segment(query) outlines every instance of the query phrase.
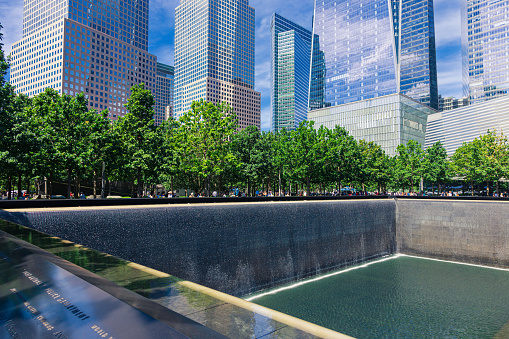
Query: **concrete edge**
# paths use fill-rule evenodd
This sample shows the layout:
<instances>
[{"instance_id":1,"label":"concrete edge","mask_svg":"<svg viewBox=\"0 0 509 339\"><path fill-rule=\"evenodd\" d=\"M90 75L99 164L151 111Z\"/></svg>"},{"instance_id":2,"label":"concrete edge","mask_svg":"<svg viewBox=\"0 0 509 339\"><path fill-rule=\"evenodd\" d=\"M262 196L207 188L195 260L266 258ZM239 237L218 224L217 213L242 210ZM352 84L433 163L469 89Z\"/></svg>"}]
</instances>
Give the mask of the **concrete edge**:
<instances>
[{"instance_id":1,"label":"concrete edge","mask_svg":"<svg viewBox=\"0 0 509 339\"><path fill-rule=\"evenodd\" d=\"M289 326L322 338L341 339L352 339L354 338L340 333L289 315L282 313L224 293L189 281L179 281L177 284L212 297L217 299L244 309L264 316ZM171 275L132 262L127 265L132 267L162 278L170 277Z\"/></svg>"}]
</instances>

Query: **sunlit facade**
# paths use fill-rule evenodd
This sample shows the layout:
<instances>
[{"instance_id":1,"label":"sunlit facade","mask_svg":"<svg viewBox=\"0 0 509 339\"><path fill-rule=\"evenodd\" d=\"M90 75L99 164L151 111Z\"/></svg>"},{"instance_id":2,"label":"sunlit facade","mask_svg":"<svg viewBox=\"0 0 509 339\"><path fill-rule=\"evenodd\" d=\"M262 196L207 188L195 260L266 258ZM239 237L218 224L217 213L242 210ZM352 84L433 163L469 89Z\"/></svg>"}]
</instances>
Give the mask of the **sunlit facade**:
<instances>
[{"instance_id":1,"label":"sunlit facade","mask_svg":"<svg viewBox=\"0 0 509 339\"><path fill-rule=\"evenodd\" d=\"M175 10L175 117L179 117L189 110L193 101L197 101L201 99L215 103L226 103L230 105L238 118L240 129L253 124L260 129L260 93L254 90L254 56L255 10L249 5L248 0L181 0L180 4Z\"/></svg>"},{"instance_id":2,"label":"sunlit facade","mask_svg":"<svg viewBox=\"0 0 509 339\"><path fill-rule=\"evenodd\" d=\"M351 0L347 1L317 0L315 6L313 29L319 40L319 47L313 42L313 56L323 60L324 73L323 102L310 99L310 109L343 104L398 93L402 93L438 110L438 94L434 26L433 0ZM317 68L321 61L312 60L313 66ZM318 97L316 92L309 97Z\"/></svg>"},{"instance_id":3,"label":"sunlit facade","mask_svg":"<svg viewBox=\"0 0 509 339\"><path fill-rule=\"evenodd\" d=\"M479 103L437 113L428 116L425 147L430 147L435 143L440 141L446 150L448 155L452 156L457 149L465 142L470 142L482 135L486 134L489 130L509 136L509 94L492 100L484 101Z\"/></svg>"},{"instance_id":4,"label":"sunlit facade","mask_svg":"<svg viewBox=\"0 0 509 339\"><path fill-rule=\"evenodd\" d=\"M388 155L395 156L397 145L404 144L413 139L423 145L425 141L427 116L437 112L428 106L401 94L392 94L386 96L382 96L311 111L307 114L309 119L315 122L316 130L322 126L332 129L338 126L345 128L356 140L362 139L368 142L376 142Z\"/></svg>"},{"instance_id":5,"label":"sunlit facade","mask_svg":"<svg viewBox=\"0 0 509 339\"><path fill-rule=\"evenodd\" d=\"M271 26L271 95L272 131L279 131L284 128L287 130L294 130L303 121L307 119L308 101L312 35L310 31L298 25L275 13L272 17Z\"/></svg>"},{"instance_id":6,"label":"sunlit facade","mask_svg":"<svg viewBox=\"0 0 509 339\"><path fill-rule=\"evenodd\" d=\"M33 96L42 92L49 87L66 94L75 95L83 92L88 99L90 108L109 111L109 117L114 120L126 114L125 104L130 95L130 88L135 84L144 83L147 89L155 90L156 57L148 53L148 0L128 1L57 0L37 1L25 0L23 18L23 38L12 45L11 82L16 88L16 92Z\"/></svg>"},{"instance_id":7,"label":"sunlit facade","mask_svg":"<svg viewBox=\"0 0 509 339\"><path fill-rule=\"evenodd\" d=\"M462 0L462 44L463 66L463 95L470 98L470 102L473 104L507 94L509 89L509 0Z\"/></svg>"}]
</instances>

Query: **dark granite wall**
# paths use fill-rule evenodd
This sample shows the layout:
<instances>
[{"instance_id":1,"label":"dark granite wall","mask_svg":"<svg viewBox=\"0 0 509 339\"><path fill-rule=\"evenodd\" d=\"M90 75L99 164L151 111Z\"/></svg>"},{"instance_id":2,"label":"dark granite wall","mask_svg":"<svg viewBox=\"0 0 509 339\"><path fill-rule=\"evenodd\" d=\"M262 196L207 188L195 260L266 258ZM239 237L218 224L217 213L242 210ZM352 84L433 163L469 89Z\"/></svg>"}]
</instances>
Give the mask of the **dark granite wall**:
<instances>
[{"instance_id":1,"label":"dark granite wall","mask_svg":"<svg viewBox=\"0 0 509 339\"><path fill-rule=\"evenodd\" d=\"M447 200L419 200L397 199L397 240L398 252L434 258L509 268L509 202L499 201L469 201Z\"/></svg>"},{"instance_id":2,"label":"dark granite wall","mask_svg":"<svg viewBox=\"0 0 509 339\"><path fill-rule=\"evenodd\" d=\"M101 251L216 289L236 295L240 295L332 270L352 263L395 253L396 207L393 199L380 200L253 203L233 204L175 205L160 207L89 209L29 210L14 212L0 211L1 218Z\"/></svg>"}]
</instances>

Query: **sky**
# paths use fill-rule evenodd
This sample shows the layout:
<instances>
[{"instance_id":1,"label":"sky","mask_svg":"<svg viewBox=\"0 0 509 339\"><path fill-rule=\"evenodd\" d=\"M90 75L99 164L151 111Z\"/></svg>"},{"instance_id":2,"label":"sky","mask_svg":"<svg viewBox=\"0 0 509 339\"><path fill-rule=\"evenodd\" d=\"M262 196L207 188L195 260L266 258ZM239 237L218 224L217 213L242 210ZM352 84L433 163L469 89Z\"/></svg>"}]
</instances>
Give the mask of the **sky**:
<instances>
[{"instance_id":1,"label":"sky","mask_svg":"<svg viewBox=\"0 0 509 339\"><path fill-rule=\"evenodd\" d=\"M275 12L306 28L311 29L313 10L313 0L295 0L291 2L287 0L250 0L250 4L256 11L255 52L255 90L261 92L262 102L262 109L261 116L262 130L269 130L271 126L270 99L270 22L271 16ZM443 96L462 97L462 81L460 0L435 0L435 26L437 57L439 93ZM150 0L149 9L149 52L157 56L159 62L173 65L174 55L174 23L175 9L181 0ZM4 35L3 48L7 56L10 52L11 45L22 38L22 20L23 2L19 0L0 0L0 24L4 27L1 31Z\"/></svg>"}]
</instances>

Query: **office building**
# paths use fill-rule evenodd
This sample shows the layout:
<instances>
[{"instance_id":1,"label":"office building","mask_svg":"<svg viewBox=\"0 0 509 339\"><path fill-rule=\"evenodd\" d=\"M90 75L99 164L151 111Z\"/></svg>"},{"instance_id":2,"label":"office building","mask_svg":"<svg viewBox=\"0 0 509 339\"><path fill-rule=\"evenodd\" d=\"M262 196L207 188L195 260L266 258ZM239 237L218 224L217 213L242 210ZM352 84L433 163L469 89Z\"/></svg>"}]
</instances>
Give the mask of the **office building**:
<instances>
[{"instance_id":1,"label":"office building","mask_svg":"<svg viewBox=\"0 0 509 339\"><path fill-rule=\"evenodd\" d=\"M155 90L156 57L148 53L148 0L127 1L57 0L40 1L24 0L23 25L23 38L12 46L11 83L16 87L16 91L32 96L39 94L47 87L53 88L59 92L74 95L84 92L88 99L90 107L100 110L108 109L111 119L116 119L126 113L125 105L130 95L130 88L135 84L144 83L146 89Z\"/></svg>"},{"instance_id":2,"label":"office building","mask_svg":"<svg viewBox=\"0 0 509 339\"><path fill-rule=\"evenodd\" d=\"M180 5L176 8L175 21L175 117L179 117L189 110L192 102L202 99L214 103L226 103L230 105L238 118L239 128L255 125L260 129L260 93L254 90L254 59L255 11L246 0L181 0Z\"/></svg>"},{"instance_id":3,"label":"office building","mask_svg":"<svg viewBox=\"0 0 509 339\"><path fill-rule=\"evenodd\" d=\"M509 95L508 95L451 110L447 110L427 116L428 118L425 145L426 148L439 141L443 144L447 152L448 156L452 156L459 147L465 142L470 142L482 135L486 134L490 130L509 135Z\"/></svg>"},{"instance_id":4,"label":"office building","mask_svg":"<svg viewBox=\"0 0 509 339\"><path fill-rule=\"evenodd\" d=\"M154 119L157 126L170 117L173 117L173 106L174 84L174 67L159 62L157 63L156 80L156 86L154 98L155 100L154 113L155 111Z\"/></svg>"},{"instance_id":5,"label":"office building","mask_svg":"<svg viewBox=\"0 0 509 339\"><path fill-rule=\"evenodd\" d=\"M406 95L433 108L438 110L438 94L433 7L433 0L351 0L347 1L327 0L316 0L315 5L313 32L319 39L319 48L313 41L313 56L323 60L311 61L319 73L321 63L325 70L322 103L314 99L310 101L310 109L338 105L399 93ZM310 96L317 98L316 92Z\"/></svg>"},{"instance_id":6,"label":"office building","mask_svg":"<svg viewBox=\"0 0 509 339\"><path fill-rule=\"evenodd\" d=\"M437 112L428 106L402 94L391 94L382 96L310 111L308 113L308 119L314 121L316 130L322 125L333 130L336 126L344 127L356 140L362 139L368 142L375 142L390 156L395 155L397 146L401 144L405 144L410 140L415 140L424 146L426 131L427 116Z\"/></svg>"},{"instance_id":7,"label":"office building","mask_svg":"<svg viewBox=\"0 0 509 339\"><path fill-rule=\"evenodd\" d=\"M461 0L462 32L463 82L463 95L469 97L471 105L490 99L507 94L509 89L509 0Z\"/></svg>"},{"instance_id":8,"label":"office building","mask_svg":"<svg viewBox=\"0 0 509 339\"><path fill-rule=\"evenodd\" d=\"M465 97L461 99L459 99L452 97L445 97L439 96L439 111L450 110L469 105L469 101L468 97Z\"/></svg>"},{"instance_id":9,"label":"office building","mask_svg":"<svg viewBox=\"0 0 509 339\"><path fill-rule=\"evenodd\" d=\"M311 31L299 26L274 12L271 21L271 96L272 130L279 131L284 128L287 130L294 130L303 121L307 119L307 109L308 111L310 68L312 35Z\"/></svg>"}]
</instances>

